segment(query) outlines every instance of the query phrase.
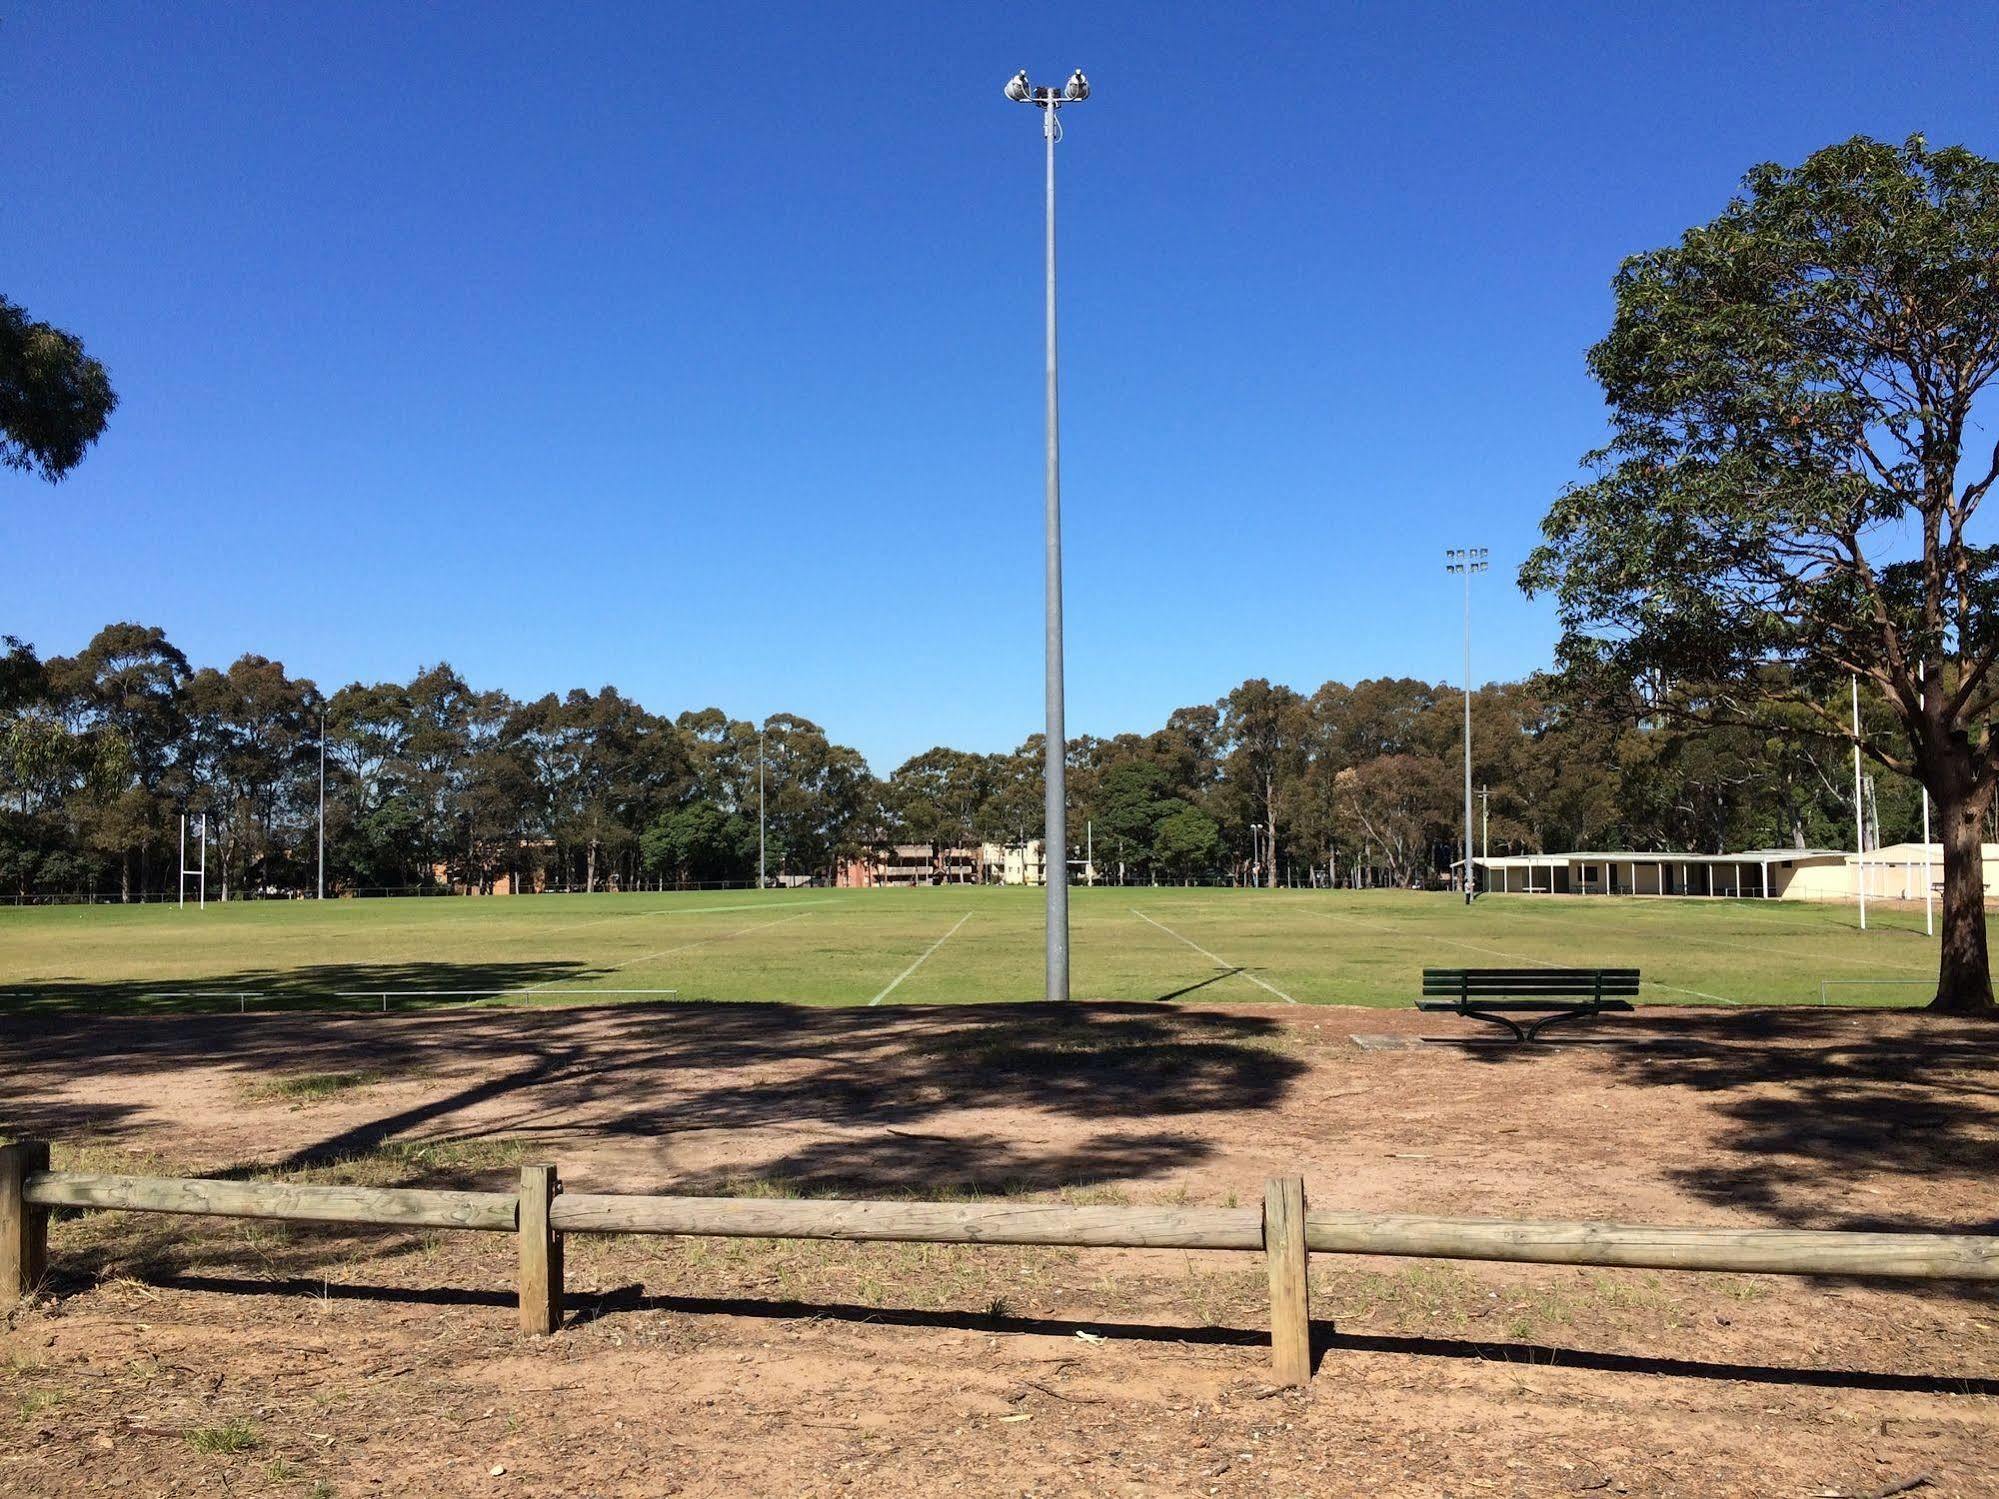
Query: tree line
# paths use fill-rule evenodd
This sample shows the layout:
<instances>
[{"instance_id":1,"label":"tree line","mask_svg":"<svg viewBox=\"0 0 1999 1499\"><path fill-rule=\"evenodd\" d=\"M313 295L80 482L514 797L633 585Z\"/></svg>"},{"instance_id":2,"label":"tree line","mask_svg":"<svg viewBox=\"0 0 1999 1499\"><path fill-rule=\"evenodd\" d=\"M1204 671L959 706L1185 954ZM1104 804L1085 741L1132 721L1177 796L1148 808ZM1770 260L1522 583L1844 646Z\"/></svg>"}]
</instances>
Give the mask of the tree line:
<instances>
[{"instance_id":1,"label":"tree line","mask_svg":"<svg viewBox=\"0 0 1999 1499\"><path fill-rule=\"evenodd\" d=\"M207 818L210 894L241 899L311 893L318 884L323 753L326 880L333 893L465 888L591 890L754 881L761 838L772 875L832 879L841 863L896 845L927 846L943 879L946 849L981 843L1023 846L1042 834L1041 738L997 754L935 747L877 778L860 754L803 717L778 713L758 724L712 707L662 717L609 686L526 700L472 686L448 664L421 668L407 682L353 683L329 693L261 654L198 668L156 626L110 624L74 656L45 656L10 636L0 657L0 891L11 897L163 898L178 889L180 817ZM1154 731L1075 739L1069 746L1071 858L1092 855L1099 881L1431 885L1447 878L1461 835L1462 694L1454 687L1382 677L1303 693L1256 678L1213 703L1180 708ZM1488 685L1473 693L1473 772L1493 853L1577 848L1713 851L1750 846L1842 846L1851 839L1850 781L1834 744L1587 715L1538 679ZM1918 815L1912 782L1883 783L1878 801L1886 838L1912 836Z\"/></svg>"}]
</instances>

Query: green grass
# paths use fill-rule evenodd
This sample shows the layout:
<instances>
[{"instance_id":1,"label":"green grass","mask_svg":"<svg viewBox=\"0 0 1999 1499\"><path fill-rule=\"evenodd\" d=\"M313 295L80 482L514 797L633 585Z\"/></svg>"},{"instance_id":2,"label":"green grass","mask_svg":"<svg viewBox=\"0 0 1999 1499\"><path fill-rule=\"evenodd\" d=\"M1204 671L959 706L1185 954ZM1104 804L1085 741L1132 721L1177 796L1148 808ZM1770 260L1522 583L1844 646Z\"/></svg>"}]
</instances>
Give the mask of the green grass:
<instances>
[{"instance_id":1,"label":"green grass","mask_svg":"<svg viewBox=\"0 0 1999 1499\"><path fill-rule=\"evenodd\" d=\"M547 991L673 988L683 1000L776 1001L832 1005L1030 1000L1040 996L1043 897L1038 889L948 888L891 891L814 890L504 898L238 903L184 911L168 906L26 908L0 911L0 1010L226 1011L248 1008L378 1007L381 990L514 990L504 1003L574 1003L588 996ZM1423 965L1639 965L1648 1002L1816 1003L1821 980L1896 980L1896 984L1834 988L1838 1004L1921 1004L1936 958L1918 912L1871 908L1869 932L1858 932L1851 908L1782 902L1489 896L1469 910L1449 894L1098 887L1073 892L1073 995L1091 999L1340 1003L1407 1006ZM325 1080L303 1080L301 1098L318 1097ZM395 1007L468 1001L400 998Z\"/></svg>"},{"instance_id":2,"label":"green grass","mask_svg":"<svg viewBox=\"0 0 1999 1499\"><path fill-rule=\"evenodd\" d=\"M220 1426L191 1429L187 1434L187 1440L196 1451L209 1454L236 1454L253 1450L260 1446L260 1439L254 1427L246 1420L239 1418Z\"/></svg>"}]
</instances>

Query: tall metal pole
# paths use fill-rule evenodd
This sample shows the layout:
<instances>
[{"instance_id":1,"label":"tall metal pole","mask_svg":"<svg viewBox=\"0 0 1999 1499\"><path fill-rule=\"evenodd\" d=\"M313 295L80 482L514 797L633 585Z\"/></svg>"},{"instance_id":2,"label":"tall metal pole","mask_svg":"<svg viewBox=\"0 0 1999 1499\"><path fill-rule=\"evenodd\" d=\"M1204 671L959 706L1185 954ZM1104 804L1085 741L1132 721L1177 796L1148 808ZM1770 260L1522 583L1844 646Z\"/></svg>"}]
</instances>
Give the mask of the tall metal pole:
<instances>
[{"instance_id":1,"label":"tall metal pole","mask_svg":"<svg viewBox=\"0 0 1999 1499\"><path fill-rule=\"evenodd\" d=\"M1852 730L1854 742L1854 801L1856 836L1856 880L1860 930L1867 930L1866 897L1866 873L1862 802L1862 785L1857 672L1852 677Z\"/></svg>"},{"instance_id":2,"label":"tall metal pole","mask_svg":"<svg viewBox=\"0 0 1999 1499\"><path fill-rule=\"evenodd\" d=\"M325 716L323 711L320 716L319 737L318 839L317 899L323 901L325 897L325 771L326 767Z\"/></svg>"},{"instance_id":3,"label":"tall metal pole","mask_svg":"<svg viewBox=\"0 0 1999 1499\"><path fill-rule=\"evenodd\" d=\"M1058 135L1056 106L1051 102L1042 109L1045 145L1045 256L1046 290L1045 346L1046 404L1045 542L1045 792L1044 867L1047 890L1046 973L1045 998L1051 1002L1069 999L1069 935L1066 848L1066 760L1057 362L1055 147Z\"/></svg>"},{"instance_id":4,"label":"tall metal pole","mask_svg":"<svg viewBox=\"0 0 1999 1499\"><path fill-rule=\"evenodd\" d=\"M1922 794L1923 842L1925 851L1924 868L1925 931L1927 936L1933 936L1933 882L1931 876L1930 842L1931 838L1930 802L1926 779L1922 783ZM1923 665L1919 664L1919 681L1926 681L1926 672ZM1926 697L1926 684L1923 690Z\"/></svg>"},{"instance_id":5,"label":"tall metal pole","mask_svg":"<svg viewBox=\"0 0 1999 1499\"><path fill-rule=\"evenodd\" d=\"M765 786L765 736L761 730L759 736L758 788L759 792L759 869L758 890L766 889L766 846L767 824Z\"/></svg>"},{"instance_id":6,"label":"tall metal pole","mask_svg":"<svg viewBox=\"0 0 1999 1499\"><path fill-rule=\"evenodd\" d=\"M1473 872L1471 734L1471 601L1470 586L1472 570L1468 556L1464 571L1464 663L1463 729L1464 747L1464 842L1463 887L1465 903L1471 905L1475 898L1475 877Z\"/></svg>"}]
</instances>

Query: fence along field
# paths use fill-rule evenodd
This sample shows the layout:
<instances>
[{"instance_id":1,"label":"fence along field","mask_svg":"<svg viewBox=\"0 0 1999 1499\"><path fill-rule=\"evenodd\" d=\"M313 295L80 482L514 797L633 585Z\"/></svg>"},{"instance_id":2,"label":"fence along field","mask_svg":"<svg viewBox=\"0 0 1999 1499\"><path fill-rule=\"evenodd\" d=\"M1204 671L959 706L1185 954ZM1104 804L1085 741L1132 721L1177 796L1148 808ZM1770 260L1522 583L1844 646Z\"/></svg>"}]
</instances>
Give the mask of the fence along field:
<instances>
[{"instance_id":1,"label":"fence along field","mask_svg":"<svg viewBox=\"0 0 1999 1499\"><path fill-rule=\"evenodd\" d=\"M809 890L421 900L233 903L198 912L153 906L44 908L0 911L11 967L0 1008L160 1011L419 1006L479 1002L481 995L418 992L485 990L500 1003L612 1002L665 997L842 1005L1028 1000L1040 997L1040 892L979 886L917 890ZM1104 1000L1407 1005L1425 965L1631 965L1644 970L1641 1003L1922 1005L1935 972L1935 944L1921 934L1921 910L1871 910L1869 931L1857 931L1851 909L1784 902L1488 896L1469 912L1449 894L1098 887L1072 892L1075 992Z\"/></svg>"},{"instance_id":2,"label":"fence along field","mask_svg":"<svg viewBox=\"0 0 1999 1499\"><path fill-rule=\"evenodd\" d=\"M55 1207L515 1233L519 1243L518 1303L522 1331L546 1336L560 1330L564 1313L562 1238L573 1233L647 1234L1261 1252L1269 1273L1272 1380L1287 1387L1308 1384L1312 1374L1308 1258L1311 1252L1655 1269L1999 1282L1999 1236L1645 1227L1597 1222L1550 1222L1309 1211L1299 1175L1270 1178L1261 1209L891 1201L771 1200L562 1192L554 1165L523 1166L518 1193L300 1185L51 1172L47 1142L0 1144L0 1311L35 1293L46 1277L48 1216Z\"/></svg>"}]
</instances>

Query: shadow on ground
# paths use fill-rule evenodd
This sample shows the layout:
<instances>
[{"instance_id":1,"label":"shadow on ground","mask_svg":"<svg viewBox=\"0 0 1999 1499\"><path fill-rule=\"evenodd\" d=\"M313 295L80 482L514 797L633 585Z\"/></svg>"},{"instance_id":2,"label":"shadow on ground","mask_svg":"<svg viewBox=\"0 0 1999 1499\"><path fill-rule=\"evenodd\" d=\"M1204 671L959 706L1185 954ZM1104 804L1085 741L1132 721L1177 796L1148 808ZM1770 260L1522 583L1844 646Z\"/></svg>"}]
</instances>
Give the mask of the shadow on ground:
<instances>
[{"instance_id":1,"label":"shadow on ground","mask_svg":"<svg viewBox=\"0 0 1999 1499\"><path fill-rule=\"evenodd\" d=\"M976 1192L1037 1190L1143 1176L1199 1163L1214 1149L1193 1130L1128 1127L1175 1117L1274 1108L1304 1070L1269 1017L1124 1002L833 1009L756 1003L575 1005L421 1013L191 1015L106 1018L63 1013L0 1016L0 1050L24 1060L17 1085L0 1102L0 1132L145 1148L152 1130L141 1106L91 1087L95 1079L158 1074L163 1094L181 1073L220 1070L247 1085L290 1074L350 1074L430 1083L418 1099L371 1111L343 1103L339 1125L261 1165L262 1172L306 1169L365 1155L394 1140L535 1138L559 1161L563 1143L637 1138L668 1143L695 1132L806 1129L815 1135L745 1170L803 1192L919 1189ZM420 986L451 989L579 977L554 965L425 966ZM340 966L296 972L297 991L418 986L409 967ZM1078 1145L1038 1149L1031 1118L1049 1115L1106 1126ZM925 1125L972 1110L1014 1111L1005 1131L943 1133ZM613 1183L617 1190L701 1190L714 1178L669 1175L658 1181Z\"/></svg>"},{"instance_id":2,"label":"shadow on ground","mask_svg":"<svg viewBox=\"0 0 1999 1499\"><path fill-rule=\"evenodd\" d=\"M1620 1085L1688 1090L1705 1096L1721 1128L1708 1144L1723 1157L1665 1172L1704 1201L1780 1223L1861 1230L1999 1233L1999 1213L1933 1222L1871 1216L1862 1205L1827 1216L1827 1184L1848 1180L1864 1194L1866 1178L1886 1175L1980 1187L1990 1184L1999 1155L1999 1024L1916 1012L1773 1007L1759 1010L1639 1013L1603 1022L1593 1033L1537 1046L1465 1045L1463 1055L1483 1065L1530 1067L1557 1054L1610 1070Z\"/></svg>"},{"instance_id":3,"label":"shadow on ground","mask_svg":"<svg viewBox=\"0 0 1999 1499\"><path fill-rule=\"evenodd\" d=\"M1417 1334L1340 1332L1332 1322L1313 1322L1314 1369L1323 1376L1346 1354L1365 1353L1796 1387L1999 1397L1999 1378L1743 1363L1609 1352L1542 1343L1478 1340ZM905 1308L834 1302L656 1294L633 1282L595 1294L575 1293L567 1322L571 1326L638 1312L753 1318L789 1322L805 1319L869 1326L1068 1338L1082 1330L1109 1341L1261 1349L1269 1347L1269 1333L1255 1328L1093 1320L960 1310ZM422 1288L330 1282L314 1279L162 1272L148 1278L154 1287L191 1292L511 1310L516 1300L511 1292L464 1287Z\"/></svg>"},{"instance_id":4,"label":"shadow on ground","mask_svg":"<svg viewBox=\"0 0 1999 1499\"><path fill-rule=\"evenodd\" d=\"M602 977L602 970L571 962L530 962L450 963L417 961L394 963L334 963L276 969L260 968L178 982L157 980L109 982L45 981L0 989L0 1017L84 1013L140 1015L234 1013L241 1011L379 1009L382 994L390 994L390 1008L425 1008L468 1001L473 995L442 996L438 991L506 991L580 984Z\"/></svg>"}]
</instances>

